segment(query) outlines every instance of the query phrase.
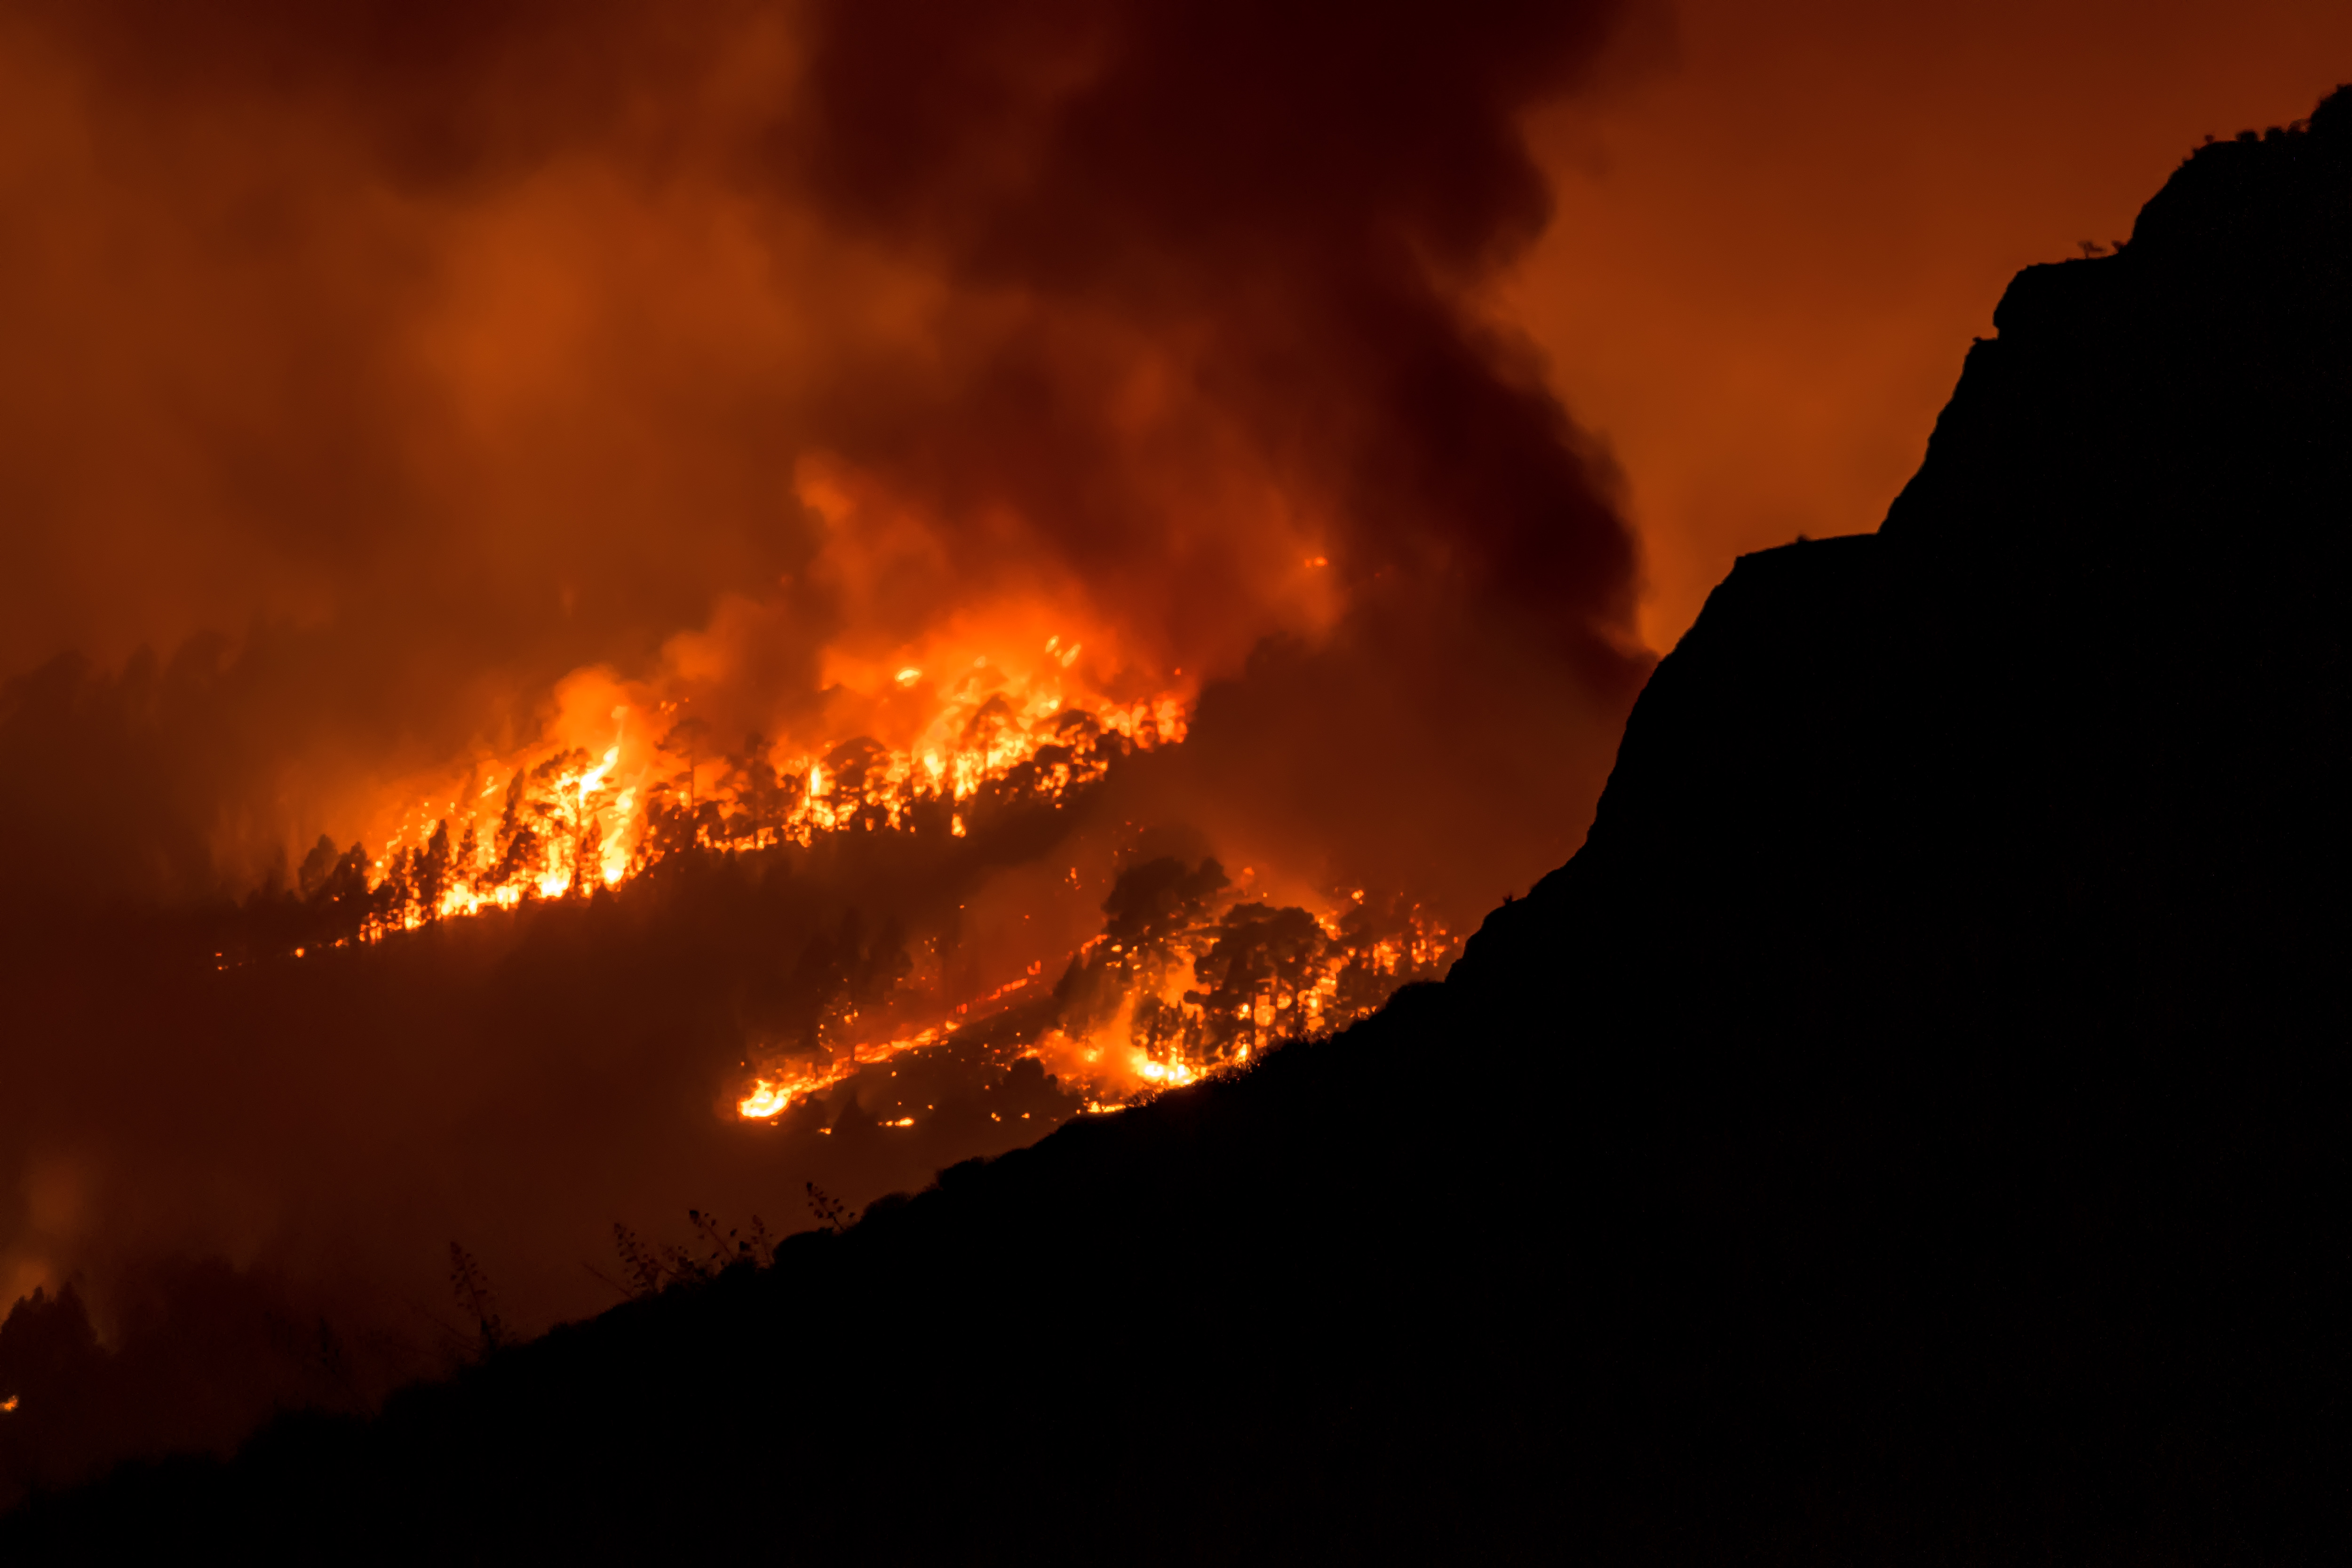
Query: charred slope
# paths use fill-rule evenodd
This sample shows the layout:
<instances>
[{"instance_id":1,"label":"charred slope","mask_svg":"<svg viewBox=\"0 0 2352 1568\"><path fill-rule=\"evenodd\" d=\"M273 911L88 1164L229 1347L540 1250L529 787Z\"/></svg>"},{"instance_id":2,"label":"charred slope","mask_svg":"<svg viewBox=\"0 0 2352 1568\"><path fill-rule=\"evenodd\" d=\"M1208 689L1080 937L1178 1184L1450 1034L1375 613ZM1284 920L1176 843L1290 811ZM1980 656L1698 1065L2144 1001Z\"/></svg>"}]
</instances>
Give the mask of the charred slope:
<instances>
[{"instance_id":1,"label":"charred slope","mask_svg":"<svg viewBox=\"0 0 2352 1568\"><path fill-rule=\"evenodd\" d=\"M1526 900L1496 913L1445 986L1415 988L1347 1037L941 1177L935 1190L784 1247L776 1265L632 1305L402 1397L375 1423L282 1423L232 1465L165 1465L32 1506L0 1528L0 1551L102 1554L157 1534L321 1556L600 1557L720 1548L809 1561L1590 1556L1609 1560L2340 1560L2352 1542L2346 1047L2346 498L2352 493L2352 95L2337 95L2305 129L2206 148L2152 202L2120 254L2021 274L1883 531L1746 559L1642 698L1588 847Z\"/></svg>"}]
</instances>

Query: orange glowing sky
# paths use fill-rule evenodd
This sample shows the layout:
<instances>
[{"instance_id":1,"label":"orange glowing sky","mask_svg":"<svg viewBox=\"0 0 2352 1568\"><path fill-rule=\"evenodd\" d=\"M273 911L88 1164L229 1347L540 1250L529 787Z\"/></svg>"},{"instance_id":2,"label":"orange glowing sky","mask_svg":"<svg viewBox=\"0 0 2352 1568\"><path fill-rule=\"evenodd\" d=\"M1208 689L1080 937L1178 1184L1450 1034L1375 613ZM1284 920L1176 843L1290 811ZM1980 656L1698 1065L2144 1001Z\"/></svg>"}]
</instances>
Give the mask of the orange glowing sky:
<instances>
[{"instance_id":1,"label":"orange glowing sky","mask_svg":"<svg viewBox=\"0 0 2352 1568\"><path fill-rule=\"evenodd\" d=\"M1671 26L1643 39L1644 68L1608 100L1554 112L1538 131L1556 187L1556 221L1507 289L1506 308L1549 353L1554 384L1580 421L1605 435L1625 471L1651 584L1640 624L1651 647L1670 647L1738 554L1790 539L1873 530L1917 461L1972 336L1990 334L1991 310L2015 270L2128 235L2136 211L2200 139L2300 118L2327 89L2352 78L2352 6L2336 0L2247 0L2225 6L2166 0L1994 0L1965 6L1889 5L1860 0L1682 0Z\"/></svg>"}]
</instances>

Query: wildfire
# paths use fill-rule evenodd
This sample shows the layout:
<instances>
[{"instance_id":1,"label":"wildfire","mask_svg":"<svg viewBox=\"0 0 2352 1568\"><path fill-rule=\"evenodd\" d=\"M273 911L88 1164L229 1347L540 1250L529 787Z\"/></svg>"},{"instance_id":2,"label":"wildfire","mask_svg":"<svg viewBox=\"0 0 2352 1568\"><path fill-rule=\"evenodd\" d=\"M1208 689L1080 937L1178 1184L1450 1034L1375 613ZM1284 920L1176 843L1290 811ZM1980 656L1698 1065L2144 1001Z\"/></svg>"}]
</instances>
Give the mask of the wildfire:
<instances>
[{"instance_id":1,"label":"wildfire","mask_svg":"<svg viewBox=\"0 0 2352 1568\"><path fill-rule=\"evenodd\" d=\"M789 1103L794 1086L762 1079L754 1079L751 1090L739 1103L739 1113L746 1119L764 1119L780 1113Z\"/></svg>"},{"instance_id":2,"label":"wildfire","mask_svg":"<svg viewBox=\"0 0 2352 1568\"><path fill-rule=\"evenodd\" d=\"M768 1069L753 1079L750 1090L738 1102L738 1114L744 1120L765 1121L779 1115L796 1100L805 1100L843 1082L861 1069L877 1065L903 1054L942 1042L958 1026L951 1022L929 1027L908 1038L854 1047L838 1061Z\"/></svg>"},{"instance_id":3,"label":"wildfire","mask_svg":"<svg viewBox=\"0 0 2352 1568\"><path fill-rule=\"evenodd\" d=\"M549 740L408 799L381 858L322 843L302 868L302 944L283 947L297 956L480 912L617 888L677 854L781 851L853 833L964 838L1009 810L1056 810L1131 755L1183 742L1191 715L1181 692L1139 700L1108 693L1085 677L1085 643L1051 634L1020 660L940 643L861 663L829 654L827 687L851 738L806 745L751 736L730 749L677 701L592 670L565 682ZM1367 906L1362 890L1335 892L1318 910L1262 902L1255 867L1231 880L1213 859L1192 868L1164 858L1121 872L1102 934L1069 956L1060 982L1041 984L1042 960L982 997L900 995L887 1011L902 1020L929 1007L936 1022L893 1038L852 1041L843 1035L866 1004L846 1002L796 1037L755 1047L734 1110L744 1121L772 1121L868 1068L944 1042L961 1027L1019 1003L1019 1015L992 1026L991 1051L1034 1058L1099 1112L1248 1065L1278 1041L1325 1035L1370 1012L1406 981L1443 973L1454 939L1413 908Z\"/></svg>"},{"instance_id":4,"label":"wildfire","mask_svg":"<svg viewBox=\"0 0 2352 1568\"><path fill-rule=\"evenodd\" d=\"M670 856L694 849L740 851L813 844L832 834L887 831L964 837L989 810L1020 803L1055 807L1100 778L1123 756L1183 741L1190 706L1181 693L1120 700L1089 689L1075 670L1084 645L1054 635L1024 661L989 657L867 668L839 664L828 673L852 716L909 737L895 748L865 732L806 746L751 735L729 747L676 702L586 671L564 684L554 738L513 757L477 764L469 778L431 789L398 811L381 858L322 842L301 868L301 894L328 915L316 947L367 941L441 920L617 887ZM961 667L952 679L927 679L926 669L945 662Z\"/></svg>"},{"instance_id":5,"label":"wildfire","mask_svg":"<svg viewBox=\"0 0 2352 1568\"><path fill-rule=\"evenodd\" d=\"M1403 983L1440 975L1455 949L1452 934L1413 907L1368 908L1359 889L1324 914L1230 900L1233 889L1213 859L1193 869L1167 858L1128 868L1106 907L1110 928L1073 954L1050 999L1051 1010L1007 1042L1012 1053L1035 1059L1085 1098L1086 1113L1111 1112L1160 1092L1245 1067L1280 1041L1325 1036L1373 1011ZM953 1010L959 1016L904 1038L854 1047L821 1064L786 1054L757 1074L737 1107L743 1120L766 1120L849 1079L860 1069L940 1044L1031 984L1025 973Z\"/></svg>"}]
</instances>

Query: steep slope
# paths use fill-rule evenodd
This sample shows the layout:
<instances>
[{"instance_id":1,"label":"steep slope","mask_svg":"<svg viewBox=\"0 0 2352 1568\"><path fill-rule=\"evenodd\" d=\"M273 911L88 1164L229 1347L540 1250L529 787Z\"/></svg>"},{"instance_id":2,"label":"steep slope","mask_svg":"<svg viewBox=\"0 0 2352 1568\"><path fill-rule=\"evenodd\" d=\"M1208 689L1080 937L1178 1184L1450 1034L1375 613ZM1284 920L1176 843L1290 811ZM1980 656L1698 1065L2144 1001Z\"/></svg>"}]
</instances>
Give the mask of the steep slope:
<instances>
[{"instance_id":1,"label":"steep slope","mask_svg":"<svg viewBox=\"0 0 2352 1568\"><path fill-rule=\"evenodd\" d=\"M1928 1539L1958 1557L2034 1544L2069 1557L2340 1555L2347 1362L2329 1321L2352 1304L2339 1247L2346 1213L2345 800L2352 797L2345 524L2352 455L2352 95L2338 92L2303 130L2205 147L2154 200L2121 253L2021 273L1970 359L1922 468L1877 535L1794 546L1743 560L1643 694L1586 849L1483 931L1449 982L1473 1015L1506 1026L1554 995L1578 995L1591 1115L1576 1141L1676 1217L1661 1230L1719 1250L1688 1277L1729 1384L1708 1400L1755 1447L1719 1458L1743 1523L1798 1556L1862 1556Z\"/></svg>"},{"instance_id":2,"label":"steep slope","mask_svg":"<svg viewBox=\"0 0 2352 1568\"><path fill-rule=\"evenodd\" d=\"M1587 848L1484 929L1444 986L1416 988L1343 1039L1282 1051L1252 1074L1075 1127L706 1287L637 1303L400 1399L377 1423L284 1423L232 1466L167 1465L38 1504L0 1525L0 1553L112 1553L154 1535L296 1554L515 1558L739 1551L787 1560L1562 1559L1618 1561L2338 1560L2352 1547L2347 1070L2345 526L2352 448L2352 94L2338 93L2304 128L2201 150L2149 205L2123 252L2021 274L1881 534L1797 545L1743 560L1640 701Z\"/></svg>"}]
</instances>

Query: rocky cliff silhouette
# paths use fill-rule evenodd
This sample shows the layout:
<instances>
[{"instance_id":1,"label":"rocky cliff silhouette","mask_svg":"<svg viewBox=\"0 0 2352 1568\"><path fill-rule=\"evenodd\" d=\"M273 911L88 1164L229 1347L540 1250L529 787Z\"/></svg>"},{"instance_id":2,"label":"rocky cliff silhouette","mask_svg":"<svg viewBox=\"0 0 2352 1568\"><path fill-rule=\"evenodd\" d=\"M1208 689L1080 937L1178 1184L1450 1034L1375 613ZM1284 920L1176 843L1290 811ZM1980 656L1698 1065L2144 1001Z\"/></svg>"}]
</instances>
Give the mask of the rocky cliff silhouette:
<instances>
[{"instance_id":1,"label":"rocky cliff silhouette","mask_svg":"<svg viewBox=\"0 0 2352 1568\"><path fill-rule=\"evenodd\" d=\"M2127 247L2019 276L1882 531L1744 558L1642 697L1587 847L1524 899L1495 912L1445 984L1413 988L1349 1035L940 1177L932 1190L783 1244L774 1263L639 1301L396 1398L381 1418L283 1421L230 1465L189 1460L129 1471L0 1521L0 1555L102 1555L160 1541L233 1543L247 1555L510 1560L734 1552L782 1561L2341 1561L2352 1545L2352 1258L2346 1049L2347 531L2352 476L2352 92L2338 91L2305 125L2204 147L2147 206Z\"/></svg>"}]
</instances>

